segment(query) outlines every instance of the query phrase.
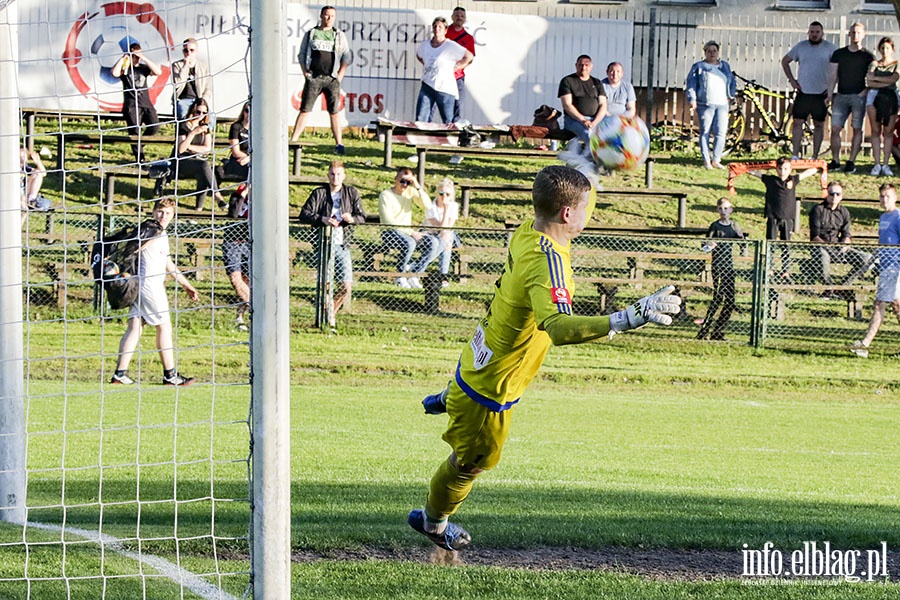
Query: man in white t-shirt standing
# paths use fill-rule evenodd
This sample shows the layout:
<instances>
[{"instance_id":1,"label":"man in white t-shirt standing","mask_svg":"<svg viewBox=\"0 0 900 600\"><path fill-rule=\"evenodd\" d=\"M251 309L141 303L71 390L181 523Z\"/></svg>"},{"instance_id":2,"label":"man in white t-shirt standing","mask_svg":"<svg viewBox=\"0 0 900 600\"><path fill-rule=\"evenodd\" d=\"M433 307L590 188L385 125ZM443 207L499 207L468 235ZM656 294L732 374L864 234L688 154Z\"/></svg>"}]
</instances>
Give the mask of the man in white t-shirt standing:
<instances>
[{"instance_id":1,"label":"man in white t-shirt standing","mask_svg":"<svg viewBox=\"0 0 900 600\"><path fill-rule=\"evenodd\" d=\"M455 73L462 70L473 61L474 55L459 44L447 38L447 20L442 17L436 17L432 24L433 38L423 41L417 50L417 58L424 66L421 86L416 105L416 121L430 122L432 107L436 104L444 124L454 122L454 105L459 96Z\"/></svg>"},{"instance_id":2,"label":"man in white t-shirt standing","mask_svg":"<svg viewBox=\"0 0 900 600\"><path fill-rule=\"evenodd\" d=\"M793 122L792 133L793 159L802 158L802 148L803 126L811 115L814 124L812 158L817 160L824 137L824 127L827 114L826 100L828 85L828 75L831 56L836 49L834 44L824 39L823 25L818 20L809 24L808 39L800 42L790 49L781 62L785 75L796 93L793 105ZM798 72L795 78L790 65L793 61L798 63Z\"/></svg>"},{"instance_id":3,"label":"man in white t-shirt standing","mask_svg":"<svg viewBox=\"0 0 900 600\"><path fill-rule=\"evenodd\" d=\"M199 300L199 293L184 276L173 262L169 254L169 241L165 230L174 217L175 200L170 197L157 200L152 217L160 225L161 234L143 243L139 251L138 270L141 284L139 298L131 308L126 330L119 344L119 358L111 383L129 385L136 383L126 374L134 352L138 345L145 323L156 328L156 344L163 367L163 385L188 386L194 382L194 378L182 376L175 368L172 327L169 312L169 305L165 287L166 275L172 275L193 301Z\"/></svg>"}]
</instances>

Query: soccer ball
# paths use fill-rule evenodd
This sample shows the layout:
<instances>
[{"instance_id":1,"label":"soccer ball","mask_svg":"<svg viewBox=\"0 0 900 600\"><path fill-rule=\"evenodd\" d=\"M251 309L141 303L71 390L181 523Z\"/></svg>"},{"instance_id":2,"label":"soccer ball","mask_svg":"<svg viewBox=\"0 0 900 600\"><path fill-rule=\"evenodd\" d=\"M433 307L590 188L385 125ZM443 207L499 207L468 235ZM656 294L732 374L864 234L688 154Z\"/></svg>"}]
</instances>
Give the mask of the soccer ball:
<instances>
[{"instance_id":1,"label":"soccer ball","mask_svg":"<svg viewBox=\"0 0 900 600\"><path fill-rule=\"evenodd\" d=\"M138 40L127 34L126 28L121 26L114 26L105 32L101 32L93 41L90 47L90 56L96 60L99 65L99 72L101 80L110 85L119 84L118 78L113 77L111 71L113 66L129 48L132 43Z\"/></svg>"},{"instance_id":2,"label":"soccer ball","mask_svg":"<svg viewBox=\"0 0 900 600\"><path fill-rule=\"evenodd\" d=\"M629 118L624 116L617 116L609 115L593 126L590 133L590 147L592 155L597 163L611 170L621 169L626 170L633 169L644 162L649 154L650 145L649 132L644 122L638 117Z\"/></svg>"}]
</instances>

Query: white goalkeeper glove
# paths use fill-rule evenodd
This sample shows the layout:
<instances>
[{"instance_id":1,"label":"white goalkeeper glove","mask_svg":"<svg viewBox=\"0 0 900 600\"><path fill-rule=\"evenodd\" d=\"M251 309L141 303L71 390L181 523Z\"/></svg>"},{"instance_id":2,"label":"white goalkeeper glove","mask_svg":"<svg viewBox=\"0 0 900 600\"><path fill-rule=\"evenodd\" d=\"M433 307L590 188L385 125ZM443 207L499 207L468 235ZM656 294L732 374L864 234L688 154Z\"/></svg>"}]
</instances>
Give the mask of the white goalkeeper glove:
<instances>
[{"instance_id":1,"label":"white goalkeeper glove","mask_svg":"<svg viewBox=\"0 0 900 600\"><path fill-rule=\"evenodd\" d=\"M628 330L640 328L650 321L661 325L670 325L672 321L672 315L678 314L682 301L680 297L671 293L676 289L674 285L668 285L654 293L639 300L626 309L610 315L610 333L620 333Z\"/></svg>"}]
</instances>

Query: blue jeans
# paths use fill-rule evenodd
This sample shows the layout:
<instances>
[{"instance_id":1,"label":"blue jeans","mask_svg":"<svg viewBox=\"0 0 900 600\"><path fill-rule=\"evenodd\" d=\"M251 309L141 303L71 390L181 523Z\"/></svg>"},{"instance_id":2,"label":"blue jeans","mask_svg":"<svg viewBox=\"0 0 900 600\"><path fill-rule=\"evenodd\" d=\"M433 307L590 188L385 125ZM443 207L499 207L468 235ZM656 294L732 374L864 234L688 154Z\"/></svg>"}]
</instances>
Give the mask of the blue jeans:
<instances>
[{"instance_id":1,"label":"blue jeans","mask_svg":"<svg viewBox=\"0 0 900 600\"><path fill-rule=\"evenodd\" d=\"M397 272L408 272L410 269L410 261L417 244L413 237L395 229L382 230L382 242L388 248L400 250L400 258L397 264Z\"/></svg>"},{"instance_id":2,"label":"blue jeans","mask_svg":"<svg viewBox=\"0 0 900 600\"><path fill-rule=\"evenodd\" d=\"M564 116L564 129L570 131L575 134L575 140L580 140L584 144L582 152L580 153L590 155L590 130L586 128L582 122L578 121L566 114ZM577 143L573 140L570 144Z\"/></svg>"},{"instance_id":3,"label":"blue jeans","mask_svg":"<svg viewBox=\"0 0 900 600\"><path fill-rule=\"evenodd\" d=\"M721 161L726 139L728 123L728 105L714 105L698 104L698 109L700 124L700 145L701 155L705 163L717 163ZM712 159L710 159L709 152L710 138L711 132L715 137Z\"/></svg>"},{"instance_id":4,"label":"blue jeans","mask_svg":"<svg viewBox=\"0 0 900 600\"><path fill-rule=\"evenodd\" d=\"M436 235L430 234L426 234L417 242L420 249L420 256L418 261L412 265L410 270L417 273L425 271L428 265L436 259L443 249L443 245L441 239Z\"/></svg>"},{"instance_id":5,"label":"blue jeans","mask_svg":"<svg viewBox=\"0 0 900 600\"><path fill-rule=\"evenodd\" d=\"M453 117L452 122L457 122L461 120L460 109L462 103L464 99L465 89L465 76L464 76L456 80L458 93L458 98L454 100ZM429 113L428 122L432 122L437 105L433 104Z\"/></svg>"},{"instance_id":6,"label":"blue jeans","mask_svg":"<svg viewBox=\"0 0 900 600\"><path fill-rule=\"evenodd\" d=\"M440 270L441 274L449 274L453 247L461 247L461 241L457 233L453 231L452 238L449 242L441 240L442 246L441 255Z\"/></svg>"},{"instance_id":7,"label":"blue jeans","mask_svg":"<svg viewBox=\"0 0 900 600\"><path fill-rule=\"evenodd\" d=\"M421 85L416 105L416 120L422 122L431 122L431 116L434 104L440 112L442 121L446 124L453 122L454 101L456 100L452 95L437 91L423 82Z\"/></svg>"}]
</instances>

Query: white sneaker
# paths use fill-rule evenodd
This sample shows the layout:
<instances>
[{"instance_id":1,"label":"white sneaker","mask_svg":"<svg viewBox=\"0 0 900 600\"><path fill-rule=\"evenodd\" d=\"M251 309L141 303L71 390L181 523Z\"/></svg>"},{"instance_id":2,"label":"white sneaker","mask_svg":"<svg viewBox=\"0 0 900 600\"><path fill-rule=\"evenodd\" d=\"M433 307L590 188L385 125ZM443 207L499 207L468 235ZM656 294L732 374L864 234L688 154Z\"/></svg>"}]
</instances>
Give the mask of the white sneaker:
<instances>
[{"instance_id":1,"label":"white sneaker","mask_svg":"<svg viewBox=\"0 0 900 600\"><path fill-rule=\"evenodd\" d=\"M861 358L868 358L868 347L863 344L862 340L858 340L853 342L849 349L852 353Z\"/></svg>"},{"instance_id":2,"label":"white sneaker","mask_svg":"<svg viewBox=\"0 0 900 600\"><path fill-rule=\"evenodd\" d=\"M893 172L888 164L883 164L881 170L881 176L892 177L894 176Z\"/></svg>"},{"instance_id":3,"label":"white sneaker","mask_svg":"<svg viewBox=\"0 0 900 600\"><path fill-rule=\"evenodd\" d=\"M403 277L399 277L395 280L395 284L399 286L400 288L409 289L412 287L407 278Z\"/></svg>"},{"instance_id":4,"label":"white sneaker","mask_svg":"<svg viewBox=\"0 0 900 600\"><path fill-rule=\"evenodd\" d=\"M880 164L875 164L870 173L871 176L879 176L883 174L882 168Z\"/></svg>"},{"instance_id":5,"label":"white sneaker","mask_svg":"<svg viewBox=\"0 0 900 600\"><path fill-rule=\"evenodd\" d=\"M418 289L422 289L423 287L418 277L412 277L408 278L408 283L411 288Z\"/></svg>"}]
</instances>

